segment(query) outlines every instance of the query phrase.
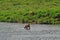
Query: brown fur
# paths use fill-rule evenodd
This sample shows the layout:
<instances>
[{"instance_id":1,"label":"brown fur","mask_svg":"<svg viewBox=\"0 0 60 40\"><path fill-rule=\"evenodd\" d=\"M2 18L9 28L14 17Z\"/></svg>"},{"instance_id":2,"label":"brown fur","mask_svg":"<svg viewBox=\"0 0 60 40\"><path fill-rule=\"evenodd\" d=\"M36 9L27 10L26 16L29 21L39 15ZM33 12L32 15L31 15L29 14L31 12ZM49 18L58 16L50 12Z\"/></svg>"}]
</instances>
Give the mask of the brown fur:
<instances>
[{"instance_id":1,"label":"brown fur","mask_svg":"<svg viewBox=\"0 0 60 40\"><path fill-rule=\"evenodd\" d=\"M28 23L24 25L26 26L23 28L28 29L29 28L30 30L30 24Z\"/></svg>"}]
</instances>

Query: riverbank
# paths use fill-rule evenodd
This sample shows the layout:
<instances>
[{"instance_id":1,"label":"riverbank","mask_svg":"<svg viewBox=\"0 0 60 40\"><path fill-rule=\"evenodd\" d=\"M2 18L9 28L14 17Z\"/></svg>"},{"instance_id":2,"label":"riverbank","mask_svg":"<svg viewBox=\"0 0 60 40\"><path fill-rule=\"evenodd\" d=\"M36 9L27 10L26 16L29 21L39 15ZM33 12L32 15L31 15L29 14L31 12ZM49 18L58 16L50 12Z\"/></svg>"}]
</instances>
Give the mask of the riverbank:
<instances>
[{"instance_id":1,"label":"riverbank","mask_svg":"<svg viewBox=\"0 0 60 40\"><path fill-rule=\"evenodd\" d=\"M5 1L1 0L0 3L0 22L4 22L15 23L26 23L26 22L38 24L60 24L60 0L3 0Z\"/></svg>"}]
</instances>

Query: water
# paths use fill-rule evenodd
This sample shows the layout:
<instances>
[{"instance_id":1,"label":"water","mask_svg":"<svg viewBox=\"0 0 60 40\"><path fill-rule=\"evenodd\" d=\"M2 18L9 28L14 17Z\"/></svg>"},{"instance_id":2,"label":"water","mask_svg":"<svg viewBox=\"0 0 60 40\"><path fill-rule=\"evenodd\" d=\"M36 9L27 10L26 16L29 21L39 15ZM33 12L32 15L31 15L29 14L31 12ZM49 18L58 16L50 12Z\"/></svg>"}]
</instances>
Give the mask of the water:
<instances>
[{"instance_id":1,"label":"water","mask_svg":"<svg viewBox=\"0 0 60 40\"><path fill-rule=\"evenodd\" d=\"M0 23L0 40L60 40L60 26L56 25L44 25L34 24L30 24L31 28L30 30L25 30L24 27L25 24L21 24L13 23Z\"/></svg>"}]
</instances>

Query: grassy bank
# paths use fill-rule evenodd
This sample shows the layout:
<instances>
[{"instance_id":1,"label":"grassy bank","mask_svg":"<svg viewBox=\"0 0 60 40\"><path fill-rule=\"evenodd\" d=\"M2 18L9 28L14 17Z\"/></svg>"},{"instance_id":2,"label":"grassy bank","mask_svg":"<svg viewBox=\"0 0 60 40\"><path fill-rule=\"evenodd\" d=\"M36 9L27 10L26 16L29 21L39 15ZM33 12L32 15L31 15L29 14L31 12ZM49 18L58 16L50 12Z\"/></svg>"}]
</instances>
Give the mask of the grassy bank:
<instances>
[{"instance_id":1,"label":"grassy bank","mask_svg":"<svg viewBox=\"0 0 60 40\"><path fill-rule=\"evenodd\" d=\"M0 0L0 22L14 22L23 23L27 22L34 23L47 24L60 24L60 0Z\"/></svg>"}]
</instances>

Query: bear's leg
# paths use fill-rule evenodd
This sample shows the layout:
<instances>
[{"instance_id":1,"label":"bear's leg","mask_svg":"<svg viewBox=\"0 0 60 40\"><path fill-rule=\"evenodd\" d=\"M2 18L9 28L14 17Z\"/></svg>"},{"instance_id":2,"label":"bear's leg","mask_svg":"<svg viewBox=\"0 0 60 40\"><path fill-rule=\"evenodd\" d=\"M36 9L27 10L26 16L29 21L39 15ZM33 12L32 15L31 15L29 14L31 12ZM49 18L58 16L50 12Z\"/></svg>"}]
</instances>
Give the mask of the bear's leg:
<instances>
[{"instance_id":1,"label":"bear's leg","mask_svg":"<svg viewBox=\"0 0 60 40\"><path fill-rule=\"evenodd\" d=\"M28 27L27 30L30 30L30 27Z\"/></svg>"}]
</instances>

